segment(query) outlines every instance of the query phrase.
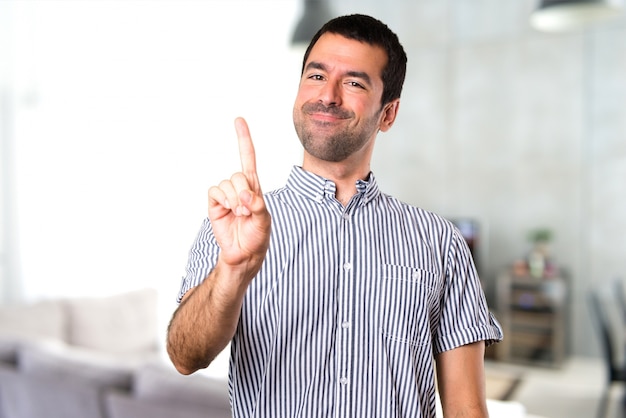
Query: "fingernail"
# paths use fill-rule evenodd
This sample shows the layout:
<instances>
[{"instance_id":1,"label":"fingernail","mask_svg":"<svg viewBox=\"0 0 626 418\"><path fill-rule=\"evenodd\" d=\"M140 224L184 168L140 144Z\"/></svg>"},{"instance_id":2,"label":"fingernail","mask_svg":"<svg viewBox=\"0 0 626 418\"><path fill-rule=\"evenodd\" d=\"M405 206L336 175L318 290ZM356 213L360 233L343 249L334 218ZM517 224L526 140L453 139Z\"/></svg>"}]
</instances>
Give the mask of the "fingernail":
<instances>
[{"instance_id":1,"label":"fingernail","mask_svg":"<svg viewBox=\"0 0 626 418\"><path fill-rule=\"evenodd\" d=\"M223 202L223 206L228 209L230 209L230 204L228 200L227 199Z\"/></svg>"}]
</instances>

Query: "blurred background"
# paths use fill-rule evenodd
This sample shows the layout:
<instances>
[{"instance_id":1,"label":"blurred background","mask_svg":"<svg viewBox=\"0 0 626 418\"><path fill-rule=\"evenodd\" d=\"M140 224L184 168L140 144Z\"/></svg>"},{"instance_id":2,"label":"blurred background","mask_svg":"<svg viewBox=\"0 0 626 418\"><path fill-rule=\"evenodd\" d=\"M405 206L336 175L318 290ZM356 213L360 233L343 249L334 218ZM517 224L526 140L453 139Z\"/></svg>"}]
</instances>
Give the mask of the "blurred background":
<instances>
[{"instance_id":1,"label":"blurred background","mask_svg":"<svg viewBox=\"0 0 626 418\"><path fill-rule=\"evenodd\" d=\"M301 153L290 116L297 88L303 48L292 43L292 35L305 4L295 0L17 1L0 1L0 141L1 195L0 300L5 304L49 298L113 294L135 288L152 287L160 291L164 325L170 317L190 246L206 213L206 190L239 168L233 119L243 115L248 121L257 151L259 176L265 191L282 186L292 166L301 162ZM538 2L531 0L328 0L330 14L368 13L384 21L398 34L409 56L408 71L398 121L391 131L379 136L372 168L384 190L409 203L439 213L456 221L470 240L489 302L496 313L506 317L515 277L531 276L531 258L541 241L543 261L536 283L555 283L562 323L565 355L599 357L600 349L585 300L590 287L626 274L626 18L622 16L566 31L541 31L529 24ZM533 303L534 293L525 293L521 302Z\"/></svg>"}]
</instances>

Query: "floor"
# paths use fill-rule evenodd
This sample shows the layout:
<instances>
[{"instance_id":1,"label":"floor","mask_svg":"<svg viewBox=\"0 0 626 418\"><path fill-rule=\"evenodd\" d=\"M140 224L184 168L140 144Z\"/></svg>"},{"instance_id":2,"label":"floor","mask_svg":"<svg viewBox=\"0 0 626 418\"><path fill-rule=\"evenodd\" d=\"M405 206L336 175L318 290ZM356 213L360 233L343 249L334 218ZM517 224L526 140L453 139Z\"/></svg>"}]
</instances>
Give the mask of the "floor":
<instances>
[{"instance_id":1,"label":"floor","mask_svg":"<svg viewBox=\"0 0 626 418\"><path fill-rule=\"evenodd\" d=\"M509 371L521 374L522 380L513 393L510 400L519 402L523 404L528 414L544 418L597 418L598 407L605 384L605 373L601 359L574 357L566 361L561 368L551 368L524 366L491 362L487 362L486 366L487 370ZM623 397L624 389L616 385L611 390L609 403L606 418L623 418L620 401Z\"/></svg>"}]
</instances>

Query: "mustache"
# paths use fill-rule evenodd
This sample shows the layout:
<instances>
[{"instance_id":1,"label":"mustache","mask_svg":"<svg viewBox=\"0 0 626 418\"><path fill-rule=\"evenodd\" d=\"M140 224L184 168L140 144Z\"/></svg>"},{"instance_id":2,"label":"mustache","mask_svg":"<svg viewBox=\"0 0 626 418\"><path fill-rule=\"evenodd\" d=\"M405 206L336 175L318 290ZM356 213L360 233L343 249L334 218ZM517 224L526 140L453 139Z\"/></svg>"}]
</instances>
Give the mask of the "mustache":
<instances>
[{"instance_id":1,"label":"mustache","mask_svg":"<svg viewBox=\"0 0 626 418\"><path fill-rule=\"evenodd\" d=\"M327 114L339 118L343 119L347 119L352 117L352 112L346 110L339 107L332 106L330 107L326 106L322 103L317 102L315 103L307 103L302 106L302 110L307 114L316 113Z\"/></svg>"}]
</instances>

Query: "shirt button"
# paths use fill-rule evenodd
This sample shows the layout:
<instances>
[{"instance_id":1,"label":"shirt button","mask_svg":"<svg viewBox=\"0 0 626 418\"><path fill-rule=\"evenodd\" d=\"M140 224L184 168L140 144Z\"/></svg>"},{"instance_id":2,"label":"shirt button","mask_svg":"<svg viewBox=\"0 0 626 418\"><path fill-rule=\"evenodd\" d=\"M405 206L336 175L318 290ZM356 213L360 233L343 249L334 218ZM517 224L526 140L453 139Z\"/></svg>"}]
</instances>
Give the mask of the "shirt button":
<instances>
[{"instance_id":1,"label":"shirt button","mask_svg":"<svg viewBox=\"0 0 626 418\"><path fill-rule=\"evenodd\" d=\"M340 379L340 383L343 385L347 385L349 382L348 378L344 377Z\"/></svg>"},{"instance_id":2,"label":"shirt button","mask_svg":"<svg viewBox=\"0 0 626 418\"><path fill-rule=\"evenodd\" d=\"M348 213L344 213L343 215L343 219L346 220L350 220L351 218L350 214Z\"/></svg>"},{"instance_id":3,"label":"shirt button","mask_svg":"<svg viewBox=\"0 0 626 418\"><path fill-rule=\"evenodd\" d=\"M346 329L350 327L350 322L348 321L344 321L343 323L342 321L341 327L345 329Z\"/></svg>"},{"instance_id":4,"label":"shirt button","mask_svg":"<svg viewBox=\"0 0 626 418\"><path fill-rule=\"evenodd\" d=\"M351 270L352 267L351 263L347 262L348 263L344 263L343 268L347 271Z\"/></svg>"}]
</instances>

